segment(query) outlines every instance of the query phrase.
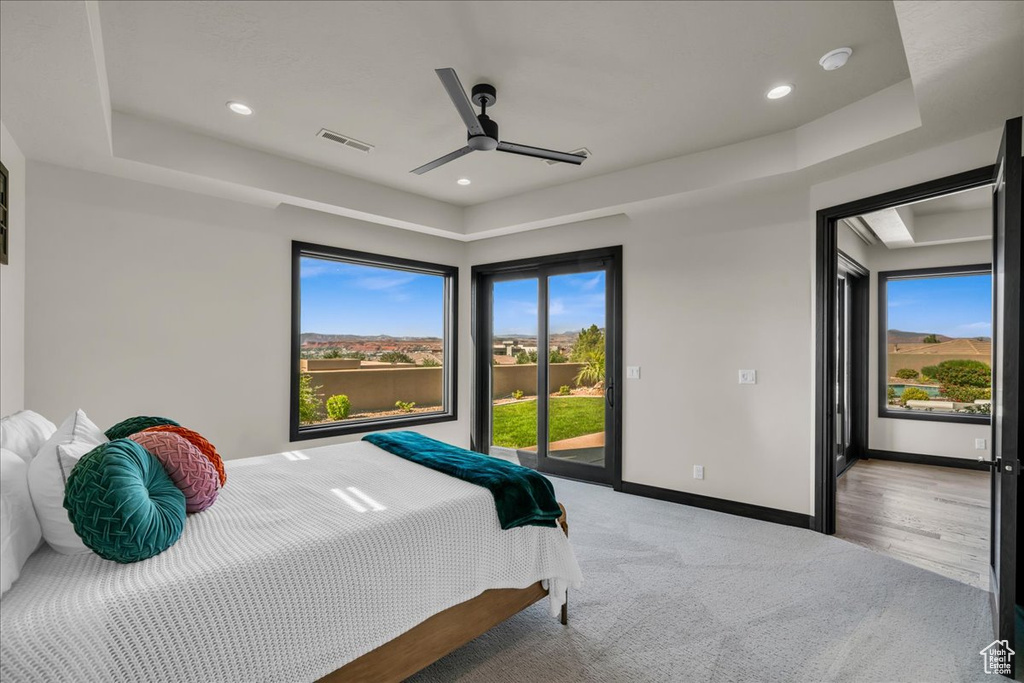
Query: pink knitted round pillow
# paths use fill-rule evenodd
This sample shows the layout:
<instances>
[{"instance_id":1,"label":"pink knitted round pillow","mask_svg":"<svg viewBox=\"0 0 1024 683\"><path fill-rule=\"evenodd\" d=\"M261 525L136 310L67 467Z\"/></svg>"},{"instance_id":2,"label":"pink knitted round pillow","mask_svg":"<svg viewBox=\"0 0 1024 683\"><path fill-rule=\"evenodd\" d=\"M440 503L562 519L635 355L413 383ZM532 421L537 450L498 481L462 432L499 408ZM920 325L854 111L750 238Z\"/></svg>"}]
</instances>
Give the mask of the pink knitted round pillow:
<instances>
[{"instance_id":1,"label":"pink knitted round pillow","mask_svg":"<svg viewBox=\"0 0 1024 683\"><path fill-rule=\"evenodd\" d=\"M219 476L216 469L210 459L188 440L176 433L155 431L142 431L128 437L143 447L161 463L172 481L184 493L187 513L201 512L213 504L218 495Z\"/></svg>"}]
</instances>

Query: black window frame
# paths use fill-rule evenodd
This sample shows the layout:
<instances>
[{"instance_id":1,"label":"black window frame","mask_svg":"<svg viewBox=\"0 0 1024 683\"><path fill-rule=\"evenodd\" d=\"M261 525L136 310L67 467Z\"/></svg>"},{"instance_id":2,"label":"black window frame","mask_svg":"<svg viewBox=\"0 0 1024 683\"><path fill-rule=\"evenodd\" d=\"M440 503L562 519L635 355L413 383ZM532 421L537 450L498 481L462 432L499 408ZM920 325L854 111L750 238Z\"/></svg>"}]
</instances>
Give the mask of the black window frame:
<instances>
[{"instance_id":1,"label":"black window frame","mask_svg":"<svg viewBox=\"0 0 1024 683\"><path fill-rule=\"evenodd\" d=\"M967 424L991 424L990 415L962 413L935 413L902 409L891 409L888 404L888 321L887 285L890 280L898 280L992 274L992 263L977 264L885 271L877 273L878 361L877 375L878 393L878 418L899 419Z\"/></svg>"},{"instance_id":2,"label":"black window frame","mask_svg":"<svg viewBox=\"0 0 1024 683\"><path fill-rule=\"evenodd\" d=\"M292 241L292 302L290 390L290 441L301 441L390 429L416 427L429 424L458 420L458 267L299 241ZM303 426L299 422L299 392L301 348L301 257L312 257L354 264L444 277L444 349L442 401L443 411Z\"/></svg>"}]
</instances>

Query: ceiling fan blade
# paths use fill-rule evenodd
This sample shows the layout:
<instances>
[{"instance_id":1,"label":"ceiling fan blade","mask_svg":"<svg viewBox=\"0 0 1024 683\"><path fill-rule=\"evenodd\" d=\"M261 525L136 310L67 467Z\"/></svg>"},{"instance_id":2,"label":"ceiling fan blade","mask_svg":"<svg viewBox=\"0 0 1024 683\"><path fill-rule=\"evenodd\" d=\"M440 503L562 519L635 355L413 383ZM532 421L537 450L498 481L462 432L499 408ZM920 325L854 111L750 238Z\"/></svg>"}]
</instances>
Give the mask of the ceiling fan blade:
<instances>
[{"instance_id":1,"label":"ceiling fan blade","mask_svg":"<svg viewBox=\"0 0 1024 683\"><path fill-rule=\"evenodd\" d=\"M471 147L466 146L419 167L410 172L420 175L461 157L473 151Z\"/></svg>"},{"instance_id":2,"label":"ceiling fan blade","mask_svg":"<svg viewBox=\"0 0 1024 683\"><path fill-rule=\"evenodd\" d=\"M587 158L586 156L551 150L529 146L510 142L502 141L498 143L497 151L505 152L568 163L579 165Z\"/></svg>"},{"instance_id":3,"label":"ceiling fan blade","mask_svg":"<svg viewBox=\"0 0 1024 683\"><path fill-rule=\"evenodd\" d=\"M477 118L474 108L463 87L454 69L450 68L434 69L455 107L465 124L468 132L472 135L483 135L484 131Z\"/></svg>"}]
</instances>

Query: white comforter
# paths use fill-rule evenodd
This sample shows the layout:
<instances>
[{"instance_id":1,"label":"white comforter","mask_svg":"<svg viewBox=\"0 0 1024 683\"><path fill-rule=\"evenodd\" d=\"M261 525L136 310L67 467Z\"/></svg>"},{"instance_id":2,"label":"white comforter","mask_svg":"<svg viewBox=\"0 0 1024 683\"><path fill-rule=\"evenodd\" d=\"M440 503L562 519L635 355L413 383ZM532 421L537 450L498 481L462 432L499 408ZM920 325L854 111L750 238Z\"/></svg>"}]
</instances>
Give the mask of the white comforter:
<instances>
[{"instance_id":1,"label":"white comforter","mask_svg":"<svg viewBox=\"0 0 1024 683\"><path fill-rule=\"evenodd\" d=\"M436 613L493 588L521 588L543 579L552 584L552 611L561 604L566 586L578 587L582 575L562 530L532 526L501 531L492 496L487 490L399 458L363 441L228 462L228 484L213 507L188 519L182 538L170 550L143 562L124 566L90 554L64 557L45 547L36 552L0 605L0 678L4 681L312 681L383 644Z\"/></svg>"}]
</instances>

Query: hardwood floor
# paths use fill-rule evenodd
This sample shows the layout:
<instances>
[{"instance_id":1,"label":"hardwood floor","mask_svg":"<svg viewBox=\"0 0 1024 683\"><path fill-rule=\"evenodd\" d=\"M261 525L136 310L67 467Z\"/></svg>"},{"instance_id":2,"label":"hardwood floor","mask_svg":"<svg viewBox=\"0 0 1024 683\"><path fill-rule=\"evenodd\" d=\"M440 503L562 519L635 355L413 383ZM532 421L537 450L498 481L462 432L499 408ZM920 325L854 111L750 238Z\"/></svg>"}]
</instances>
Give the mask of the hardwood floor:
<instances>
[{"instance_id":1,"label":"hardwood floor","mask_svg":"<svg viewBox=\"0 0 1024 683\"><path fill-rule=\"evenodd\" d=\"M837 482L837 536L909 563L987 590L988 582L990 485L988 472L878 460L862 460L854 464Z\"/></svg>"}]
</instances>

